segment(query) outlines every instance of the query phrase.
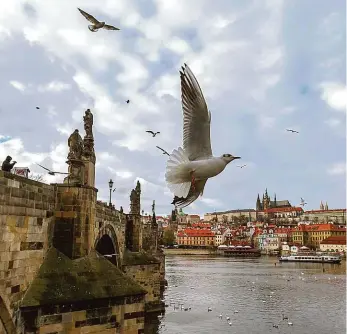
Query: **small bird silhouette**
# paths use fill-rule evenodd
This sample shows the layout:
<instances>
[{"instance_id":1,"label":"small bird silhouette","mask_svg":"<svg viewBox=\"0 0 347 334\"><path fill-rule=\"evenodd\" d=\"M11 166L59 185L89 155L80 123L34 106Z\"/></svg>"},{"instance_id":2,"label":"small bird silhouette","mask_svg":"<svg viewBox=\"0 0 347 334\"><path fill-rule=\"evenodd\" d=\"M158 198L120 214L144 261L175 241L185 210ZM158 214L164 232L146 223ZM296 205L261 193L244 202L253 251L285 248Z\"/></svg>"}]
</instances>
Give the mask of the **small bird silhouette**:
<instances>
[{"instance_id":1,"label":"small bird silhouette","mask_svg":"<svg viewBox=\"0 0 347 334\"><path fill-rule=\"evenodd\" d=\"M238 166L236 167L243 168L248 165L245 164L244 165Z\"/></svg>"},{"instance_id":2,"label":"small bird silhouette","mask_svg":"<svg viewBox=\"0 0 347 334\"><path fill-rule=\"evenodd\" d=\"M294 133L300 133L298 131L291 129L286 129L286 131Z\"/></svg>"},{"instance_id":3,"label":"small bird silhouette","mask_svg":"<svg viewBox=\"0 0 347 334\"><path fill-rule=\"evenodd\" d=\"M300 205L304 207L307 203L308 202L304 202L306 201L302 198L301 197L301 201Z\"/></svg>"},{"instance_id":4,"label":"small bird silhouette","mask_svg":"<svg viewBox=\"0 0 347 334\"><path fill-rule=\"evenodd\" d=\"M165 150L158 146L155 146L162 151L165 156L165 154L169 156L171 155Z\"/></svg>"},{"instance_id":5,"label":"small bird silhouette","mask_svg":"<svg viewBox=\"0 0 347 334\"><path fill-rule=\"evenodd\" d=\"M43 166L39 164L36 165L38 165L42 168L48 171L48 174L54 176L56 174L63 174L68 175L69 173L58 172L54 172Z\"/></svg>"},{"instance_id":6,"label":"small bird silhouette","mask_svg":"<svg viewBox=\"0 0 347 334\"><path fill-rule=\"evenodd\" d=\"M152 134L153 138L154 137L158 134L160 134L160 132L154 132L150 130L148 130L145 132Z\"/></svg>"},{"instance_id":7,"label":"small bird silhouette","mask_svg":"<svg viewBox=\"0 0 347 334\"><path fill-rule=\"evenodd\" d=\"M128 105L130 102L129 98L126 102Z\"/></svg>"},{"instance_id":8,"label":"small bird silhouette","mask_svg":"<svg viewBox=\"0 0 347 334\"><path fill-rule=\"evenodd\" d=\"M36 109L40 109L37 105Z\"/></svg>"},{"instance_id":9,"label":"small bird silhouette","mask_svg":"<svg viewBox=\"0 0 347 334\"><path fill-rule=\"evenodd\" d=\"M102 28L108 30L120 30L119 28L113 27L115 26L105 24L105 22L101 22L99 21L91 15L84 11L79 8L78 7L79 12L90 22L92 23L92 25L88 25L88 29L93 32L97 32L98 30Z\"/></svg>"}]
</instances>

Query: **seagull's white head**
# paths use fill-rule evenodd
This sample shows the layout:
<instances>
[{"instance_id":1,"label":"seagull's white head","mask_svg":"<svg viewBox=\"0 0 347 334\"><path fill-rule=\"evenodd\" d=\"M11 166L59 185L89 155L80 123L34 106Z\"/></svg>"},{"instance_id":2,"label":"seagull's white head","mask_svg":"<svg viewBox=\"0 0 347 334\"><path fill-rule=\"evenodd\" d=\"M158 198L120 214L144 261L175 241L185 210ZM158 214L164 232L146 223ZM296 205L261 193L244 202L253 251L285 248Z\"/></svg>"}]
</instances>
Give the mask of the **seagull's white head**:
<instances>
[{"instance_id":1,"label":"seagull's white head","mask_svg":"<svg viewBox=\"0 0 347 334\"><path fill-rule=\"evenodd\" d=\"M223 154L221 157L222 160L227 164L236 159L240 159L241 157L230 155L232 154Z\"/></svg>"}]
</instances>

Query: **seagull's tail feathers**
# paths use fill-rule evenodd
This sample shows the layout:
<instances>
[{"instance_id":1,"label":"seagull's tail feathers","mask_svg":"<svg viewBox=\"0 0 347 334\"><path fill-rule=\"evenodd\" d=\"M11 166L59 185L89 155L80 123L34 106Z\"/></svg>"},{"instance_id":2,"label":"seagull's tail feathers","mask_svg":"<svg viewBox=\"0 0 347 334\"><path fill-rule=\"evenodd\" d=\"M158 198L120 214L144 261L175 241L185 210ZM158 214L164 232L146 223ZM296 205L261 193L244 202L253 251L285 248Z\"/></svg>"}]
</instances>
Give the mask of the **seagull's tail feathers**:
<instances>
[{"instance_id":1,"label":"seagull's tail feathers","mask_svg":"<svg viewBox=\"0 0 347 334\"><path fill-rule=\"evenodd\" d=\"M191 186L190 172L191 172L189 165L190 161L187 155L183 149L180 147L174 150L167 161L166 172L165 176L168 187L172 193L176 196L185 198L188 194Z\"/></svg>"}]
</instances>

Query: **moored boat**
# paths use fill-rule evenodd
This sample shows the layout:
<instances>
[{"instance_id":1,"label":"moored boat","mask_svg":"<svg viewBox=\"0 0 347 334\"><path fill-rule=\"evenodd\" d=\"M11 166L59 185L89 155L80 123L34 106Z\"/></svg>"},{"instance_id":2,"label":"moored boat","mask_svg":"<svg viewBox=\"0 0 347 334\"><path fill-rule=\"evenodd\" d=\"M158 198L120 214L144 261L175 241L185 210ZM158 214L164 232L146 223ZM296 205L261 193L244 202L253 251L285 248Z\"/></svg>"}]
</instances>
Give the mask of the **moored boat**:
<instances>
[{"instance_id":1,"label":"moored boat","mask_svg":"<svg viewBox=\"0 0 347 334\"><path fill-rule=\"evenodd\" d=\"M278 261L285 262L303 262L322 263L340 263L342 259L338 256L324 255L293 255L289 256L281 256Z\"/></svg>"},{"instance_id":2,"label":"moored boat","mask_svg":"<svg viewBox=\"0 0 347 334\"><path fill-rule=\"evenodd\" d=\"M218 247L218 253L221 255L229 257L258 257L262 256L260 250L247 245L245 246L232 246Z\"/></svg>"}]
</instances>

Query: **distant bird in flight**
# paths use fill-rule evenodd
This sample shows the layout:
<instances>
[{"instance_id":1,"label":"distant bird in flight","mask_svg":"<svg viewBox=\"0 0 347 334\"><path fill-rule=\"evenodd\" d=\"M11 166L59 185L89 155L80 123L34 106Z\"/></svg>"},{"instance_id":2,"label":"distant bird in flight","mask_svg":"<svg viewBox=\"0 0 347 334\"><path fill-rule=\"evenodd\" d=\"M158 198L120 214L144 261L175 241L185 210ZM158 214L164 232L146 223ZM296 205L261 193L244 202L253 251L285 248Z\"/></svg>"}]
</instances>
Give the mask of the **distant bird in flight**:
<instances>
[{"instance_id":1,"label":"distant bird in flight","mask_svg":"<svg viewBox=\"0 0 347 334\"><path fill-rule=\"evenodd\" d=\"M167 151L162 148L158 146L156 146L158 149L162 151L165 156L165 154L169 156L171 155L167 152Z\"/></svg>"},{"instance_id":2,"label":"distant bird in flight","mask_svg":"<svg viewBox=\"0 0 347 334\"><path fill-rule=\"evenodd\" d=\"M46 170L47 170L49 175L55 176L55 174L61 174L68 175L69 173L58 172L54 172L43 166L39 164L36 165L38 165L42 168Z\"/></svg>"},{"instance_id":3,"label":"distant bird in flight","mask_svg":"<svg viewBox=\"0 0 347 334\"><path fill-rule=\"evenodd\" d=\"M37 105L36 109L40 109Z\"/></svg>"},{"instance_id":4,"label":"distant bird in flight","mask_svg":"<svg viewBox=\"0 0 347 334\"><path fill-rule=\"evenodd\" d=\"M230 154L224 154L219 157L214 157L212 153L210 137L210 130L211 114L208 110L203 94L196 78L188 66L185 63L180 72L181 88L181 96L183 112L183 148L174 149L167 162L166 172L165 176L168 187L174 195L174 199L172 203L178 208L182 208L187 206L196 200L203 193L205 185L208 179L221 173L230 162L241 157L234 156Z\"/></svg>"},{"instance_id":5,"label":"distant bird in flight","mask_svg":"<svg viewBox=\"0 0 347 334\"><path fill-rule=\"evenodd\" d=\"M129 104L130 102L130 100L127 100L126 103Z\"/></svg>"},{"instance_id":6,"label":"distant bird in flight","mask_svg":"<svg viewBox=\"0 0 347 334\"><path fill-rule=\"evenodd\" d=\"M290 129L287 129L285 130L293 133L300 133L298 131Z\"/></svg>"},{"instance_id":7,"label":"distant bird in flight","mask_svg":"<svg viewBox=\"0 0 347 334\"><path fill-rule=\"evenodd\" d=\"M145 132L152 134L153 138L154 137L158 134L160 134L160 132L154 132L150 130L148 130Z\"/></svg>"},{"instance_id":8,"label":"distant bird in flight","mask_svg":"<svg viewBox=\"0 0 347 334\"><path fill-rule=\"evenodd\" d=\"M90 22L92 23L92 25L88 25L88 29L93 32L97 32L98 30L102 28L108 30L120 30L119 28L113 27L115 26L105 24L105 22L101 22L99 21L91 15L87 13L79 8L78 7L79 12Z\"/></svg>"},{"instance_id":9,"label":"distant bird in flight","mask_svg":"<svg viewBox=\"0 0 347 334\"><path fill-rule=\"evenodd\" d=\"M304 207L307 203L305 201L302 197L301 200L301 201L300 205Z\"/></svg>"},{"instance_id":10,"label":"distant bird in flight","mask_svg":"<svg viewBox=\"0 0 347 334\"><path fill-rule=\"evenodd\" d=\"M243 168L248 165L245 164L240 166L239 164L237 167L242 168Z\"/></svg>"},{"instance_id":11,"label":"distant bird in flight","mask_svg":"<svg viewBox=\"0 0 347 334\"><path fill-rule=\"evenodd\" d=\"M1 137L0 135L0 144L3 143L10 141L12 138L11 136L7 136Z\"/></svg>"}]
</instances>

